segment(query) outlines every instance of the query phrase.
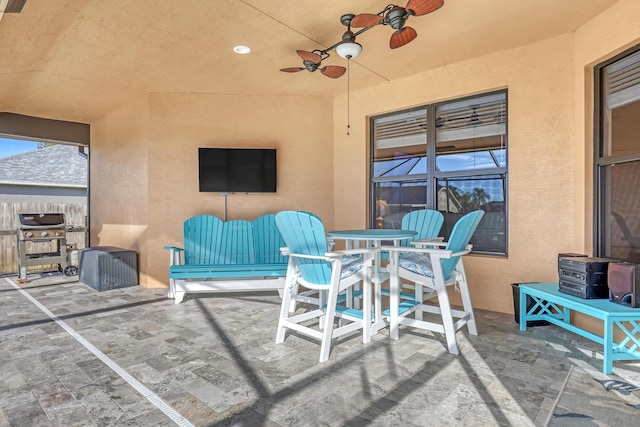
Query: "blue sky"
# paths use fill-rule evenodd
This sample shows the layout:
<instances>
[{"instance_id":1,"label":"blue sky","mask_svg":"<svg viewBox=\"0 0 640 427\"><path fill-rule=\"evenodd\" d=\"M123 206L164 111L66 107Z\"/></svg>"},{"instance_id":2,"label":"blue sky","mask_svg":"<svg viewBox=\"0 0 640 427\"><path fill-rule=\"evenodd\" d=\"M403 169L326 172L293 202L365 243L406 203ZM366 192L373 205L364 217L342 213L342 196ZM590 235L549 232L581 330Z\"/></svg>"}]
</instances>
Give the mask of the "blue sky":
<instances>
[{"instance_id":1,"label":"blue sky","mask_svg":"<svg viewBox=\"0 0 640 427\"><path fill-rule=\"evenodd\" d=\"M1 158L21 153L23 152L35 150L37 147L37 143L30 141L17 140L5 138L0 138L0 158Z\"/></svg>"}]
</instances>

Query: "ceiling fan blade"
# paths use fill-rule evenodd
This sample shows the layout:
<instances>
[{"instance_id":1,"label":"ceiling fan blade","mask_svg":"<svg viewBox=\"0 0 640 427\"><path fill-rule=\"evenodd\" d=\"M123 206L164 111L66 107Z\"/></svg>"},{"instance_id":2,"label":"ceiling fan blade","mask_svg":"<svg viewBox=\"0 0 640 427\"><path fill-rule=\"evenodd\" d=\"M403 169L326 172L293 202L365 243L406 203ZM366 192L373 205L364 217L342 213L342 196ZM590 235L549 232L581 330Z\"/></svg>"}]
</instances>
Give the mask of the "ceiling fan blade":
<instances>
[{"instance_id":1,"label":"ceiling fan blade","mask_svg":"<svg viewBox=\"0 0 640 427\"><path fill-rule=\"evenodd\" d=\"M350 26L356 28L368 27L377 25L381 23L383 19L380 15L374 14L359 14L354 17L351 21Z\"/></svg>"},{"instance_id":2,"label":"ceiling fan blade","mask_svg":"<svg viewBox=\"0 0 640 427\"><path fill-rule=\"evenodd\" d=\"M395 49L403 46L407 44L413 40L417 37L417 32L411 27L404 27L393 33L390 40L390 48Z\"/></svg>"},{"instance_id":3,"label":"ceiling fan blade","mask_svg":"<svg viewBox=\"0 0 640 427\"><path fill-rule=\"evenodd\" d=\"M280 69L280 71L285 72L292 73L301 71L306 69L303 67L288 67L290 68L286 68Z\"/></svg>"},{"instance_id":4,"label":"ceiling fan blade","mask_svg":"<svg viewBox=\"0 0 640 427\"><path fill-rule=\"evenodd\" d=\"M346 68L341 66L335 66L329 65L321 69L321 73L326 76L332 78L338 78L342 76L346 71Z\"/></svg>"},{"instance_id":5,"label":"ceiling fan blade","mask_svg":"<svg viewBox=\"0 0 640 427\"><path fill-rule=\"evenodd\" d=\"M296 50L297 54L304 60L306 61L310 61L314 63L320 63L322 59L321 56L315 53L305 51L301 50Z\"/></svg>"},{"instance_id":6,"label":"ceiling fan blade","mask_svg":"<svg viewBox=\"0 0 640 427\"><path fill-rule=\"evenodd\" d=\"M22 10L26 2L26 0L8 0L8 1L5 8L4 13L21 13Z\"/></svg>"},{"instance_id":7,"label":"ceiling fan blade","mask_svg":"<svg viewBox=\"0 0 640 427\"><path fill-rule=\"evenodd\" d=\"M414 16L419 16L427 14L432 12L438 9L444 5L444 0L409 0L405 9L413 11Z\"/></svg>"}]
</instances>

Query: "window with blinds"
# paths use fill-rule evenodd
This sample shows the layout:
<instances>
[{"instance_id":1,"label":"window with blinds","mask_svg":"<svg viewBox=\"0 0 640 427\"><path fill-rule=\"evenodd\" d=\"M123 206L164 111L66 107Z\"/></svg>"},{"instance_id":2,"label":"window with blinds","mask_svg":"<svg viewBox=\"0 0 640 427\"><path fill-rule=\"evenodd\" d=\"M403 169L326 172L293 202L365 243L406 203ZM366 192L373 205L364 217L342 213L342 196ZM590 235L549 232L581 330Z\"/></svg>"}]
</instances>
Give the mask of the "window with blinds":
<instances>
[{"instance_id":1,"label":"window with blinds","mask_svg":"<svg viewBox=\"0 0 640 427\"><path fill-rule=\"evenodd\" d=\"M480 208L485 211L485 218L479 227L473 249L477 252L506 254L507 248L506 230L507 128L507 91L500 91L392 113L371 118L371 225L380 228L400 228L403 216L415 209L438 209L446 216L442 234L446 238L456 220L466 213Z\"/></svg>"},{"instance_id":2,"label":"window with blinds","mask_svg":"<svg viewBox=\"0 0 640 427\"><path fill-rule=\"evenodd\" d=\"M602 103L600 107L603 128L600 143L600 154L605 157L618 156L640 151L640 141L637 137L640 126L640 72L640 52L636 52L603 67L600 71L601 77L601 97Z\"/></svg>"},{"instance_id":3,"label":"window with blinds","mask_svg":"<svg viewBox=\"0 0 640 427\"><path fill-rule=\"evenodd\" d=\"M600 256L640 263L640 188L637 184L640 180L640 100L640 46L596 67L596 110L599 118L596 122L596 137L595 175L597 179L595 188L596 202L594 219L595 243L594 253Z\"/></svg>"}]
</instances>

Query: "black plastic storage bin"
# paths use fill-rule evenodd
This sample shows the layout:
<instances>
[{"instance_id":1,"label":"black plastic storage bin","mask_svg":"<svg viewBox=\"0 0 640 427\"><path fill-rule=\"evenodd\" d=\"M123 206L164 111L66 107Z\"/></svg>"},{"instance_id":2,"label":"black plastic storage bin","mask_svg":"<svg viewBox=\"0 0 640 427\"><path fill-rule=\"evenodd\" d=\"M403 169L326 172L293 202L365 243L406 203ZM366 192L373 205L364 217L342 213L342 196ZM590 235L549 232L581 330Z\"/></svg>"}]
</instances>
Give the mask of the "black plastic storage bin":
<instances>
[{"instance_id":1,"label":"black plastic storage bin","mask_svg":"<svg viewBox=\"0 0 640 427\"><path fill-rule=\"evenodd\" d=\"M514 315L516 323L520 325L520 291L519 289L520 283L514 283L510 286L512 286L514 306ZM527 327L540 326L545 326L550 324L550 322L543 320L531 320L527 322ZM529 296L527 294L527 299L526 303L527 311L529 311L535 304L534 300ZM537 309L534 313L538 313Z\"/></svg>"}]
</instances>

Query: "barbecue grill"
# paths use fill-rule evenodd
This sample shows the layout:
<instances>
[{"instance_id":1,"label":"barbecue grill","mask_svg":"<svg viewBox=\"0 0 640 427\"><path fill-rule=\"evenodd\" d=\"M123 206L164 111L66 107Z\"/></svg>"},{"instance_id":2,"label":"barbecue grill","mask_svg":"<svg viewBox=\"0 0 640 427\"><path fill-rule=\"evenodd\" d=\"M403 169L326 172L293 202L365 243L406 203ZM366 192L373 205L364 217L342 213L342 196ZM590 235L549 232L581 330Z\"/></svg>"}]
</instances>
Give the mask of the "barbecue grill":
<instances>
[{"instance_id":1,"label":"barbecue grill","mask_svg":"<svg viewBox=\"0 0 640 427\"><path fill-rule=\"evenodd\" d=\"M17 215L16 227L17 229L17 243L19 259L19 280L26 280L26 275L27 267L42 265L57 264L60 271L69 276L76 274L77 270L75 266L68 265L66 249L67 248L66 237L66 223L64 213L22 213ZM53 248L55 242L55 250L44 252L29 252L27 249L27 242L38 243L50 243L49 249ZM38 246L43 247L46 245L29 245L33 247Z\"/></svg>"}]
</instances>

